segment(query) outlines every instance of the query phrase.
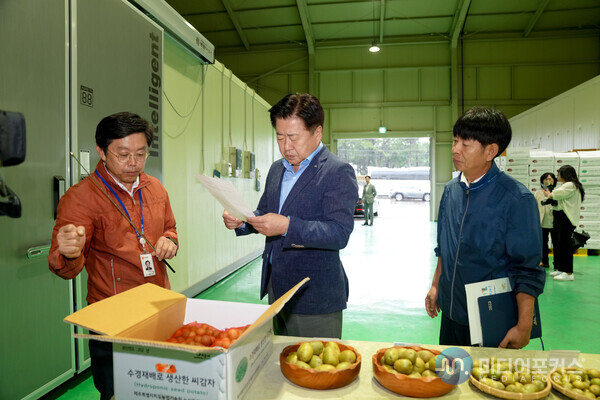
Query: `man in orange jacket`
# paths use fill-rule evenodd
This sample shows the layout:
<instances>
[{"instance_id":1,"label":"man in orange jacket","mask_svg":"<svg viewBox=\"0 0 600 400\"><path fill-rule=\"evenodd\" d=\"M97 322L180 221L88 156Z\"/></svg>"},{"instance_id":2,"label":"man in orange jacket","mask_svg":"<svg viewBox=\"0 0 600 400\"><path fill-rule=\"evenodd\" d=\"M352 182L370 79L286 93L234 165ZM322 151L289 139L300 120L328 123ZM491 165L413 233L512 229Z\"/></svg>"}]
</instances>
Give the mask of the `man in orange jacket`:
<instances>
[{"instance_id":1,"label":"man in orange jacket","mask_svg":"<svg viewBox=\"0 0 600 400\"><path fill-rule=\"evenodd\" d=\"M152 124L135 114L124 112L105 117L98 125L96 131L96 149L101 159L98 163L94 172L66 192L59 202L49 257L49 267L52 272L65 279L75 278L85 266L88 274L87 291L87 303L93 303L145 283L152 283L165 288L171 288L164 260L173 258L178 251L176 224L167 192L158 179L145 174L143 170L154 135ZM95 385L101 394L101 399L110 399L114 394L113 383L112 344L90 340L91 367Z\"/></svg>"}]
</instances>

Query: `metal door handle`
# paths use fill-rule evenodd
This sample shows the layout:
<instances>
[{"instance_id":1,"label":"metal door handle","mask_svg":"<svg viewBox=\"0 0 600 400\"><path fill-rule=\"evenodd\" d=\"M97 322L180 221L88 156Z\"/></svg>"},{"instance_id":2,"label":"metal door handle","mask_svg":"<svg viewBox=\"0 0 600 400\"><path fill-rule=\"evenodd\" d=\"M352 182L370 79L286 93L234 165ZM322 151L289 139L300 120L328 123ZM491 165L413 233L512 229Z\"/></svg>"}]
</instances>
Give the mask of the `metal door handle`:
<instances>
[{"instance_id":1,"label":"metal door handle","mask_svg":"<svg viewBox=\"0 0 600 400\"><path fill-rule=\"evenodd\" d=\"M66 185L65 179L61 176L53 176L53 197L54 205L53 203L54 209L54 220L57 216L57 209L58 203L63 194L65 193Z\"/></svg>"},{"instance_id":2,"label":"metal door handle","mask_svg":"<svg viewBox=\"0 0 600 400\"><path fill-rule=\"evenodd\" d=\"M28 259L35 259L43 256L47 256L49 252L51 246L49 243L48 245L44 245L33 247L28 249L26 253Z\"/></svg>"}]
</instances>

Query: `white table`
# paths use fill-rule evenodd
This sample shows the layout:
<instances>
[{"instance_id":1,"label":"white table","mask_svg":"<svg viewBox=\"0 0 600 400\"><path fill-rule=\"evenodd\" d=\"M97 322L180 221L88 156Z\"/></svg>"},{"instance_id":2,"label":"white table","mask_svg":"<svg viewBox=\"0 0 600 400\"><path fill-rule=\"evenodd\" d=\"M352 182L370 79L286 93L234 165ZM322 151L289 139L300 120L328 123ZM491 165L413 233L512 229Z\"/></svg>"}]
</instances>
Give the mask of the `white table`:
<instances>
[{"instance_id":1,"label":"white table","mask_svg":"<svg viewBox=\"0 0 600 400\"><path fill-rule=\"evenodd\" d=\"M281 372L279 364L279 355L285 346L309 340L305 338L278 336L274 336L273 353L251 386L243 400L262 400L279 399L283 400L302 399L348 399L365 400L399 398L404 397L387 390L375 380L372 368L372 357L379 349L391 347L393 343L355 341L339 341L355 348L362 355L362 364L359 376L354 382L343 388L328 390L313 390L298 386L287 380ZM488 358L493 356L514 362L518 360L530 360L530 368L542 370L540 366L548 367L548 351L514 350L472 347L463 347L474 359ZM482 392L467 381L459 385L450 392L442 397L446 399L459 400L467 400L494 399L494 397ZM579 354L579 364L587 368L595 368L600 369L600 354ZM553 389L547 399L565 400L564 396ZM448 346L428 345L420 345L425 348L442 350Z\"/></svg>"}]
</instances>

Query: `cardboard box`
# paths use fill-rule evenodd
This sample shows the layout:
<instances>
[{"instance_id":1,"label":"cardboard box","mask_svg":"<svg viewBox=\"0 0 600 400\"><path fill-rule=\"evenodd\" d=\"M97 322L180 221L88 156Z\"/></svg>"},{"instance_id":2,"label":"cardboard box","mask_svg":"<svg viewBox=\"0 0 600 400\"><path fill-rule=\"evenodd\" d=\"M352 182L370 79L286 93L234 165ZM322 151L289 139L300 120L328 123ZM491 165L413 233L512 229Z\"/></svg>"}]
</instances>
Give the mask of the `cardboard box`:
<instances>
[{"instance_id":1,"label":"cardboard box","mask_svg":"<svg viewBox=\"0 0 600 400\"><path fill-rule=\"evenodd\" d=\"M600 166L596 166L584 165L580 163L580 177L589 176L600 176Z\"/></svg>"},{"instance_id":2,"label":"cardboard box","mask_svg":"<svg viewBox=\"0 0 600 400\"><path fill-rule=\"evenodd\" d=\"M150 284L145 284L93 304L66 317L65 321L96 332L101 335L91 335L75 334L76 337L113 343L115 395L115 400L126 400L149 398L204 399L226 400L242 399L258 373L272 354L272 318L308 279L307 277L270 306L265 305L193 299L188 299L184 295ZM219 329L251 325L229 348L196 346L164 342L180 327L194 321L210 324Z\"/></svg>"},{"instance_id":3,"label":"cardboard box","mask_svg":"<svg viewBox=\"0 0 600 400\"><path fill-rule=\"evenodd\" d=\"M589 221L587 220L580 220L580 221L577 227L581 230L585 230L587 232L592 236L597 237L595 238L600 238L600 221L598 220Z\"/></svg>"},{"instance_id":4,"label":"cardboard box","mask_svg":"<svg viewBox=\"0 0 600 400\"><path fill-rule=\"evenodd\" d=\"M586 187L584 186L586 201L586 202L590 200L594 197L596 196L600 196L600 186L588 186Z\"/></svg>"},{"instance_id":5,"label":"cardboard box","mask_svg":"<svg viewBox=\"0 0 600 400\"><path fill-rule=\"evenodd\" d=\"M600 186L600 176L590 176L578 174L579 175L579 179L583 186L586 191L588 186Z\"/></svg>"},{"instance_id":6,"label":"cardboard box","mask_svg":"<svg viewBox=\"0 0 600 400\"><path fill-rule=\"evenodd\" d=\"M524 147L508 147L506 150L506 165L512 164L521 165L528 165L529 163L530 148Z\"/></svg>"},{"instance_id":7,"label":"cardboard box","mask_svg":"<svg viewBox=\"0 0 600 400\"><path fill-rule=\"evenodd\" d=\"M600 166L600 151L580 151L578 152L580 159L580 167L591 166Z\"/></svg>"},{"instance_id":8,"label":"cardboard box","mask_svg":"<svg viewBox=\"0 0 600 400\"><path fill-rule=\"evenodd\" d=\"M539 179L541 175L547 172L550 172L555 174L556 176L556 171L554 168L554 164L546 165L545 164L539 165L535 165L531 164L529 167L529 175L531 176L535 176Z\"/></svg>"},{"instance_id":9,"label":"cardboard box","mask_svg":"<svg viewBox=\"0 0 600 400\"><path fill-rule=\"evenodd\" d=\"M600 249L600 239L594 239L590 238L586 243L587 244L583 247L586 249L593 249L597 250Z\"/></svg>"},{"instance_id":10,"label":"cardboard box","mask_svg":"<svg viewBox=\"0 0 600 400\"><path fill-rule=\"evenodd\" d=\"M527 165L519 165L509 164L511 165L507 165L505 171L511 175L529 175L529 166Z\"/></svg>"},{"instance_id":11,"label":"cardboard box","mask_svg":"<svg viewBox=\"0 0 600 400\"><path fill-rule=\"evenodd\" d=\"M528 184L529 186L534 185L538 188L541 188L540 176L536 175L529 175L528 182Z\"/></svg>"},{"instance_id":12,"label":"cardboard box","mask_svg":"<svg viewBox=\"0 0 600 400\"><path fill-rule=\"evenodd\" d=\"M528 189L533 193L538 192L536 191L542 190L542 189L539 183L529 183L528 185Z\"/></svg>"},{"instance_id":13,"label":"cardboard box","mask_svg":"<svg viewBox=\"0 0 600 400\"><path fill-rule=\"evenodd\" d=\"M506 156L509 157L514 157L512 156L521 157L529 157L529 155L532 150L530 147L507 147L506 150Z\"/></svg>"},{"instance_id":14,"label":"cardboard box","mask_svg":"<svg viewBox=\"0 0 600 400\"><path fill-rule=\"evenodd\" d=\"M519 157L515 156L513 157L509 157L507 156L506 162L506 166L508 167L512 165L527 166L529 166L529 157L527 156Z\"/></svg>"},{"instance_id":15,"label":"cardboard box","mask_svg":"<svg viewBox=\"0 0 600 400\"><path fill-rule=\"evenodd\" d=\"M552 151L539 149L532 149L530 152L530 162L529 160L530 165L540 165L553 166L554 162L554 154Z\"/></svg>"},{"instance_id":16,"label":"cardboard box","mask_svg":"<svg viewBox=\"0 0 600 400\"><path fill-rule=\"evenodd\" d=\"M560 168L563 165L569 165L573 166L578 171L580 162L579 154L575 152L566 152L564 153L554 153L554 161L556 169Z\"/></svg>"}]
</instances>

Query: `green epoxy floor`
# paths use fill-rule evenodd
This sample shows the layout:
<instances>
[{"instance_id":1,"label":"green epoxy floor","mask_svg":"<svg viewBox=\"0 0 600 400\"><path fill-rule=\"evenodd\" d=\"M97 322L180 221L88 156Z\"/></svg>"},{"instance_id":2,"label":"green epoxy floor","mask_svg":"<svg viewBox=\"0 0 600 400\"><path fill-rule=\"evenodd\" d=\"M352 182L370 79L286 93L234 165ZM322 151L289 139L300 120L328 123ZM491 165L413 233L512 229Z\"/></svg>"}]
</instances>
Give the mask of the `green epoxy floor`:
<instances>
[{"instance_id":1,"label":"green epoxy floor","mask_svg":"<svg viewBox=\"0 0 600 400\"><path fill-rule=\"evenodd\" d=\"M350 296L348 308L344 313L343 339L371 341L434 344L438 344L439 318L431 319L424 310L424 298L429 288L436 261L433 251L435 244L436 224L429 221L429 203L414 201L397 202L385 199L380 201L380 214L376 219L373 227L362 226L363 220L355 219L355 228L347 248L342 251L342 258L350 283ZM600 297L598 293L600 278L600 256L576 256L574 262L575 278L574 282L557 282L547 275L546 288L539 300L545 350L578 350L582 352L600 354ZM196 298L255 303L267 303L259 298L261 260L257 259L202 293ZM42 399L50 400L85 400L98 398L89 371L61 386ZM535 339L525 348L536 350L542 350L541 340Z\"/></svg>"}]
</instances>

